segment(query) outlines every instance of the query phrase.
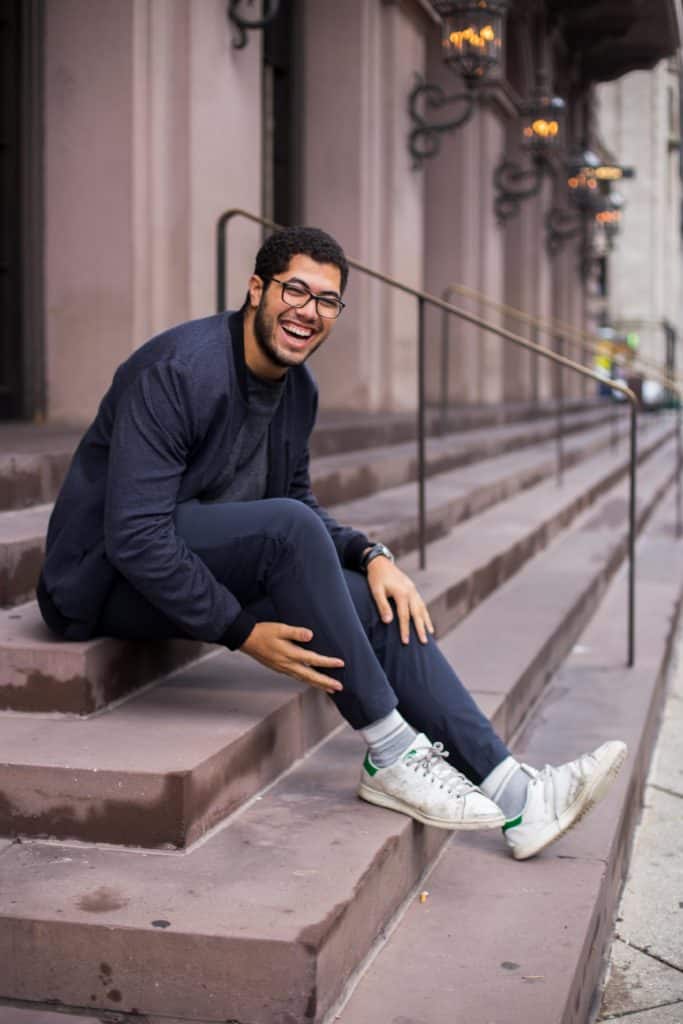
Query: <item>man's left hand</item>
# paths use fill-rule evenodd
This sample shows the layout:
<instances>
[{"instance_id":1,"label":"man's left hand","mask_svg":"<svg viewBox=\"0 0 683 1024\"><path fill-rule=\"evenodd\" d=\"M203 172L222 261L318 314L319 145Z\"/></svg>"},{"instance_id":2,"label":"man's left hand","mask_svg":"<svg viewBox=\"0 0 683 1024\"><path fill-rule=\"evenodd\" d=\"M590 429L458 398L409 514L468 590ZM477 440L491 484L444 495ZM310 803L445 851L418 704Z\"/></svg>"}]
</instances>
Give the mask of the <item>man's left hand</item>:
<instances>
[{"instance_id":1,"label":"man's left hand","mask_svg":"<svg viewBox=\"0 0 683 1024\"><path fill-rule=\"evenodd\" d=\"M427 608L413 581L386 557L378 556L371 561L367 568L367 577L369 586L383 622L390 623L394 618L390 600L394 600L402 644L408 644L410 636L410 624L411 618L419 640L426 645L429 634L434 634L434 628Z\"/></svg>"}]
</instances>

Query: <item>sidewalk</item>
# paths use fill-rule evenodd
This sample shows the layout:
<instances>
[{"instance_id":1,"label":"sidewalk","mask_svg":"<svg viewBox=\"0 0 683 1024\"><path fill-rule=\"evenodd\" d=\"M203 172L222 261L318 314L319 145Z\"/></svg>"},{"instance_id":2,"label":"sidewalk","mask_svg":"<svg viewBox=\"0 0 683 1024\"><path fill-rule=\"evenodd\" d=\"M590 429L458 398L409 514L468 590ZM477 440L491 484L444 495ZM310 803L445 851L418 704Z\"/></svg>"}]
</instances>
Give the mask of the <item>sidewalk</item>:
<instances>
[{"instance_id":1,"label":"sidewalk","mask_svg":"<svg viewBox=\"0 0 683 1024\"><path fill-rule=\"evenodd\" d=\"M643 815L636 834L629 875L624 889L617 919L608 973L597 1021L621 1020L629 1024L683 1024L683 632L681 628L671 672L669 695L664 710L662 724L645 791Z\"/></svg>"}]
</instances>

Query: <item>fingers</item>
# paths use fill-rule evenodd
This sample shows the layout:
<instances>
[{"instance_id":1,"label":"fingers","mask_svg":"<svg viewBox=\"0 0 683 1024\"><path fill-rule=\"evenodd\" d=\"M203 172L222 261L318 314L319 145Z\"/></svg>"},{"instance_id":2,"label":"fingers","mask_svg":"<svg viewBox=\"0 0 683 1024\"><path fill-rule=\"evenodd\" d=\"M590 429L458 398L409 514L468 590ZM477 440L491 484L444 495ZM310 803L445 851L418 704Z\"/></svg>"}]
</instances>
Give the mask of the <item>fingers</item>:
<instances>
[{"instance_id":1,"label":"fingers","mask_svg":"<svg viewBox=\"0 0 683 1024\"><path fill-rule=\"evenodd\" d=\"M403 644L408 644L410 639L410 624L412 620L417 636L421 643L426 644L429 636L434 634L435 630L427 607L415 588L406 593L399 594L394 597L399 627L400 638Z\"/></svg>"},{"instance_id":2,"label":"fingers","mask_svg":"<svg viewBox=\"0 0 683 1024\"><path fill-rule=\"evenodd\" d=\"M344 660L337 657L324 655L312 650L302 648L297 644L309 642L313 637L312 631L302 627L283 626L283 634L284 650L287 661L286 673L321 689L330 694L344 690L342 684L334 678L316 670L316 668L344 668Z\"/></svg>"},{"instance_id":3,"label":"fingers","mask_svg":"<svg viewBox=\"0 0 683 1024\"><path fill-rule=\"evenodd\" d=\"M298 665L295 672L293 669L289 674L300 680L323 690L330 695L343 691L343 687L341 683L333 678L318 672L304 665Z\"/></svg>"},{"instance_id":4,"label":"fingers","mask_svg":"<svg viewBox=\"0 0 683 1024\"><path fill-rule=\"evenodd\" d=\"M410 627L411 611L409 598L405 595L401 595L395 598L400 637L403 644L408 644L410 636Z\"/></svg>"},{"instance_id":5,"label":"fingers","mask_svg":"<svg viewBox=\"0 0 683 1024\"><path fill-rule=\"evenodd\" d=\"M384 587L379 585L375 585L371 587L371 592L381 618L384 623L390 623L393 619L393 613Z\"/></svg>"}]
</instances>

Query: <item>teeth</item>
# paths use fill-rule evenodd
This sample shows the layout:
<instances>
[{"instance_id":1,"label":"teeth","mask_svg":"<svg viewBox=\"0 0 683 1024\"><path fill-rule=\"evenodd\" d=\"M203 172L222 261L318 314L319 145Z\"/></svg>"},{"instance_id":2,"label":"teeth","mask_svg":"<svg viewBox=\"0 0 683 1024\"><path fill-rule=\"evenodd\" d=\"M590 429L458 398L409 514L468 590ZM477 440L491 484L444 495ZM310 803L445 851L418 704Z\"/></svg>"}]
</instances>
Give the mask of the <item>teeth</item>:
<instances>
[{"instance_id":1,"label":"teeth","mask_svg":"<svg viewBox=\"0 0 683 1024\"><path fill-rule=\"evenodd\" d=\"M311 335L312 331L297 327L293 325L287 324L288 325L283 324L283 329L292 334L298 338L304 339L308 339Z\"/></svg>"}]
</instances>

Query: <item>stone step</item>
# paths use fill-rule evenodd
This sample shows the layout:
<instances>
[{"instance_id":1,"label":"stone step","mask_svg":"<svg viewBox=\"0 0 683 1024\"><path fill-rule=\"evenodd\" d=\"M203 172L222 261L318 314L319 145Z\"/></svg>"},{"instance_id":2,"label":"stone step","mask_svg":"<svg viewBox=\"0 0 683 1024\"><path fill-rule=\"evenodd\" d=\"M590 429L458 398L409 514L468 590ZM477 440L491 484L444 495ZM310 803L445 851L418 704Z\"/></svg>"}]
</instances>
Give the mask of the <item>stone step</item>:
<instances>
[{"instance_id":1,"label":"stone step","mask_svg":"<svg viewBox=\"0 0 683 1024\"><path fill-rule=\"evenodd\" d=\"M331 505L416 479L416 455L414 442L359 452L346 452L313 460L312 473L315 493L323 505ZM427 476L510 451L515 453L526 446L540 445L545 459L521 478L520 487L553 471L556 461L553 445L543 444L555 432L555 424L546 418L516 426L498 426L429 440L427 451ZM28 601L33 596L41 564L51 505L43 504L32 508L12 509L0 513L0 608ZM567 466L588 454L610 446L612 438L621 438L626 425L621 409L598 408L569 415L566 421L565 457ZM511 468L515 462L514 456L508 461ZM610 426L599 429L609 419ZM506 493L515 485L509 483ZM572 438L578 433L580 440Z\"/></svg>"},{"instance_id":2,"label":"stone step","mask_svg":"<svg viewBox=\"0 0 683 1024\"><path fill-rule=\"evenodd\" d=\"M345 451L356 451L414 440L416 436L416 412L382 412L376 413L323 411L319 414L316 428L311 441L311 452L313 456L334 454ZM450 408L444 418L439 407L427 406L425 421L428 434L437 436L444 433L467 431L530 420L557 420L558 403L553 400L546 400L535 403L520 402L457 406ZM593 409L614 410L614 403L603 398L569 400L564 407L565 416Z\"/></svg>"},{"instance_id":3,"label":"stone step","mask_svg":"<svg viewBox=\"0 0 683 1024\"><path fill-rule=\"evenodd\" d=\"M209 646L186 640L147 642L124 641L102 638L84 642L64 642L56 639L43 623L36 601L0 611L0 708L23 712L57 712L82 715L89 714L132 691L209 652Z\"/></svg>"},{"instance_id":4,"label":"stone step","mask_svg":"<svg viewBox=\"0 0 683 1024\"><path fill-rule=\"evenodd\" d=\"M415 481L418 475L416 441L379 446L369 449L355 449L311 459L311 475L316 496L323 505L330 506L367 496L389 487ZM540 445L555 438L558 424L554 418L546 417L522 422L490 425L428 438L426 446L426 476L430 476L534 445ZM620 436L627 426L625 410L614 405L573 412L564 417L564 436L568 439L579 433L604 427L602 444L608 447L612 436Z\"/></svg>"},{"instance_id":5,"label":"stone step","mask_svg":"<svg viewBox=\"0 0 683 1024\"><path fill-rule=\"evenodd\" d=\"M0 708L18 711L89 713L161 674L160 661L166 656L168 671L195 656L192 643L176 641L174 647L129 643L103 638L75 645L55 641L42 623L34 602L0 612ZM623 445L605 467L604 457L593 457L566 472L563 489L550 482L528 489L506 502L504 509L490 508L475 520L463 523L454 544L467 555L468 568L453 580L446 571L434 570L426 586L435 620L444 632L536 551L578 511L626 471L627 463ZM458 479L466 469L432 478L429 490L430 530L438 536L445 534L453 521L463 517L462 509L482 504L481 483L475 485L477 497L463 497ZM415 545L414 517L401 518L407 499L400 487L363 501L374 514L375 503L385 519L376 522L371 534L386 539L400 551ZM640 445L642 458L653 452L672 431L665 417L653 425ZM450 538L435 543L428 565L448 566ZM362 524L362 503L355 502L353 509L343 508L342 513L357 511L361 522L344 514L343 521ZM498 499L504 498L511 488L509 478L494 492ZM414 571L417 558L409 555L405 564ZM489 488L487 502L495 501ZM510 515L517 533L511 533Z\"/></svg>"},{"instance_id":6,"label":"stone step","mask_svg":"<svg viewBox=\"0 0 683 1024\"><path fill-rule=\"evenodd\" d=\"M584 510L605 494L598 511L607 524L618 523L628 507L627 481L623 478L628 464L615 458L606 466L604 457L595 457L567 471L562 488L552 480L547 480L514 496L459 524L453 531L429 544L427 548L427 570L424 576L419 568L418 553L413 551L401 559L401 565L420 585L438 632L443 636L534 556L543 549ZM656 438L649 446L641 444L638 480L641 489L656 480L656 491L669 482L675 471L675 445L671 439L662 446ZM614 496L604 493L618 484ZM389 528L379 536L389 535L393 544L394 540ZM452 571L453 559L458 573Z\"/></svg>"},{"instance_id":7,"label":"stone step","mask_svg":"<svg viewBox=\"0 0 683 1024\"><path fill-rule=\"evenodd\" d=\"M21 509L14 509L0 512L0 607L7 607L27 601L34 594L43 560L44 542L49 518L52 508L52 504L43 504Z\"/></svg>"},{"instance_id":8,"label":"stone step","mask_svg":"<svg viewBox=\"0 0 683 1024\"><path fill-rule=\"evenodd\" d=\"M52 716L0 714L0 835L39 836L155 848L188 846L278 776L341 722L335 706L322 692L265 669L244 654L215 653L100 715L56 721Z\"/></svg>"},{"instance_id":9,"label":"stone step","mask_svg":"<svg viewBox=\"0 0 683 1024\"><path fill-rule=\"evenodd\" d=\"M458 523L543 480L548 480L550 489L557 488L557 458L555 442L546 442L528 450L516 451L490 458L482 462L440 473L429 480L426 487L427 535L430 541L442 536ZM417 488L413 483L385 488L378 494L333 506L335 515L341 522L351 522L372 537L380 537L400 554L417 547ZM569 470L588 459L600 472L611 467L617 475L628 470L628 447L625 431L616 435L617 445L612 447L612 428L598 428L564 442L564 478ZM639 457L646 456L675 433L675 420L671 413L664 414L642 424L638 434ZM616 480L616 475L606 472L605 479Z\"/></svg>"},{"instance_id":10,"label":"stone step","mask_svg":"<svg viewBox=\"0 0 683 1024\"><path fill-rule=\"evenodd\" d=\"M17 509L54 500L66 472L72 455L83 433L83 429L24 423L0 423L0 504L0 510ZM416 436L416 418L414 413L321 413L311 444L312 455L320 456L408 442ZM439 412L428 410L427 421L428 432L433 435L454 431L460 432L527 420L544 420L549 423L556 415L556 403L541 403L537 407L524 402L509 405L463 407L451 410L444 422ZM615 407L604 401L579 401L566 404L564 421L570 429L573 414L615 415Z\"/></svg>"},{"instance_id":11,"label":"stone step","mask_svg":"<svg viewBox=\"0 0 683 1024\"><path fill-rule=\"evenodd\" d=\"M37 716L0 715L0 835L48 836L57 838L145 846L186 846L198 838L319 741L336 723L334 709L322 694L269 673L245 656L222 654L179 673L124 704L91 719L61 722ZM506 729L515 727L514 713L521 714L540 689L577 628L577 618L593 608L607 579L624 553L626 495L624 484L612 490L590 513L590 519L507 584L534 595L551 569L563 580L540 618L548 639L542 655L543 673L521 671L514 698L508 703ZM446 638L444 649L458 666L464 653L482 644L481 622L491 623L491 609L510 601L504 587L472 615L472 624ZM652 457L641 471L639 517L645 519L672 477L667 450ZM440 577L456 578L462 570L456 542L440 561ZM416 575L422 590L435 605L440 597L439 584L429 572ZM437 624L452 623L453 615L437 616ZM512 602L522 620L525 601ZM475 636L473 647L462 637Z\"/></svg>"},{"instance_id":12,"label":"stone step","mask_svg":"<svg viewBox=\"0 0 683 1024\"><path fill-rule=\"evenodd\" d=\"M52 1002L63 1007L107 1010L198 1021L240 1020L256 1024L323 1022L348 981L404 901L444 846L449 834L421 826L402 816L362 803L354 796L363 748L357 737L345 726L268 790L186 853L141 852L35 841L9 844L0 854L0 993L6 1000ZM496 914L507 898L515 908L543 908L533 921L558 929L554 945L544 947L556 962L571 901L557 889L564 883L583 913L590 899L590 887L607 873L594 845L595 830L604 837L609 813L589 819L591 831L571 834L557 850L526 866L508 864L499 833L472 833L451 839L445 856L459 855L459 869L443 902L439 951L422 977L413 979L412 965L420 951L409 946L391 996L402 1000L399 1014L375 1010L373 1020L398 1020L409 1004L409 988L447 988L449 993L486 996L496 960L477 958L482 944L460 941L461 957L474 966L461 972L456 957L451 973L444 970L444 958L458 936L478 935L477 899L489 906L486 938L518 945L532 941L512 924L502 929ZM643 646L638 669L624 673L622 636L606 641L613 678L606 687L601 680L602 665L582 689L577 720L566 723L561 713L565 683L542 708L544 728L520 748L534 762L547 758L550 737L553 758L567 756L601 739L607 712L610 727L630 739L631 701L645 699L642 682L652 670L647 650L660 651L670 628L672 590L680 591L680 544L672 541L667 508L665 543L654 565L650 546L639 546L645 592L638 636ZM527 666L538 664L547 637L546 596L559 588L551 550L525 568L525 574L544 562L549 575L529 603L523 631ZM602 579L604 564L595 565L595 556L616 532L585 516L572 532L575 539L597 530L599 543L576 548L574 558L563 560L565 580L578 596L592 575ZM508 612L503 618L499 606L488 621L488 647L513 648L520 636L519 601L511 580ZM572 842L583 843L580 866L563 859ZM509 696L498 694L497 720L505 726ZM456 896L468 906L467 927L462 926ZM520 870L538 880L531 887L519 884ZM519 1014L500 1020L556 1020ZM567 612L556 605L557 628L561 628ZM424 1011L407 1019L438 1021ZM669 603L660 601L662 574ZM360 1024L361 1017L347 1012L349 1023ZM521 953L503 957L522 964ZM525 966L524 976L543 973ZM494 1020L474 1014L463 1020ZM489 872L479 869L488 857ZM603 805L613 815L614 802Z\"/></svg>"},{"instance_id":13,"label":"stone step","mask_svg":"<svg viewBox=\"0 0 683 1024\"><path fill-rule=\"evenodd\" d=\"M614 736L626 740L630 754L615 786L597 812L534 860L521 864L501 856L499 844L491 833L452 840L431 874L419 882L419 889L430 894L422 903L414 895L388 941L378 944L345 1000L328 1017L343 1024L375 1024L376 1020L427 1021L431 1024L496 1021L532 1024L584 1024L593 1017L619 893L626 874L633 831L638 820L649 759L656 737L658 715L683 595L683 543L673 536L674 503L672 496L663 503L637 546L638 584L635 668L625 669L621 622L626 604L626 574L621 570L593 619L554 678L513 748L529 764L559 763Z\"/></svg>"}]
</instances>

